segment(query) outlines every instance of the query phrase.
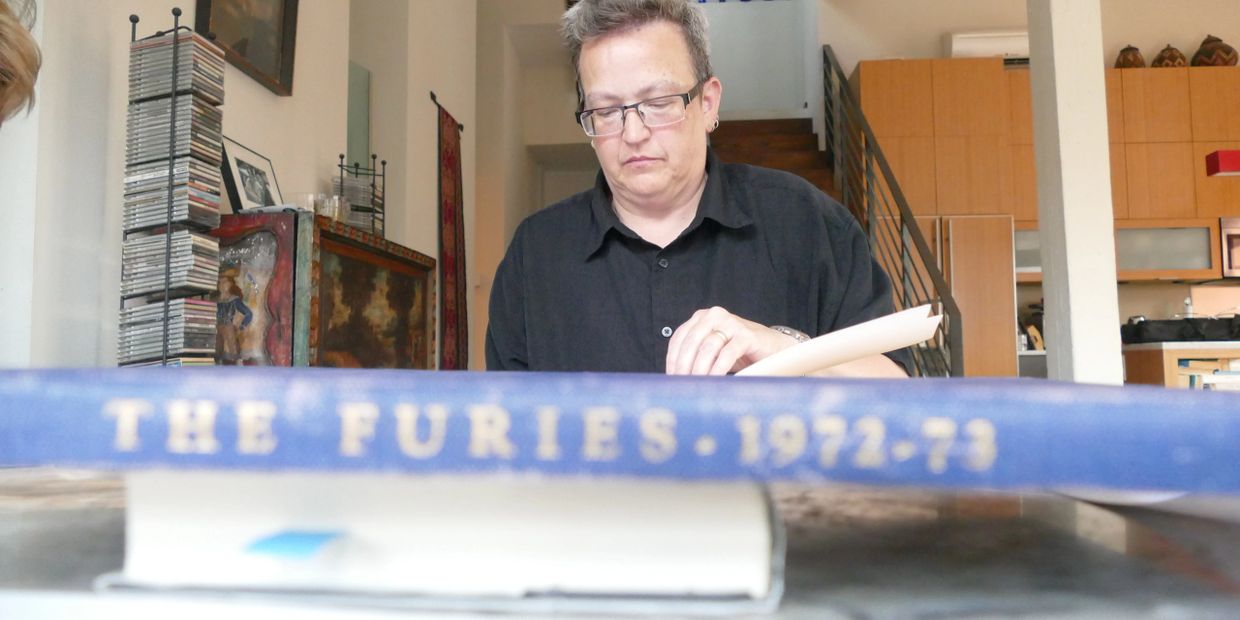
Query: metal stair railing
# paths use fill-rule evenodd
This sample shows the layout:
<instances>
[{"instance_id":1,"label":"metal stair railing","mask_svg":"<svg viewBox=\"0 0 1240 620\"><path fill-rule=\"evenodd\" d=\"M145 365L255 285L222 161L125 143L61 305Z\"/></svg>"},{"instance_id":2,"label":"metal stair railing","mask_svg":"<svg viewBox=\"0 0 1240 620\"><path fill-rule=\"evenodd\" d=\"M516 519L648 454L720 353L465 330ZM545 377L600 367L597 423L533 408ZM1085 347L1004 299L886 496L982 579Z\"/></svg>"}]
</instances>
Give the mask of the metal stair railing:
<instances>
[{"instance_id":1,"label":"metal stair railing","mask_svg":"<svg viewBox=\"0 0 1240 620\"><path fill-rule=\"evenodd\" d=\"M873 255L891 278L895 307L900 310L928 304L944 317L934 337L926 343L912 348L914 375L930 377L963 376L963 348L960 312L932 251L921 230L867 120L831 47L823 45L825 120L828 153L833 163L836 187L844 204L857 218L867 233Z\"/></svg>"}]
</instances>

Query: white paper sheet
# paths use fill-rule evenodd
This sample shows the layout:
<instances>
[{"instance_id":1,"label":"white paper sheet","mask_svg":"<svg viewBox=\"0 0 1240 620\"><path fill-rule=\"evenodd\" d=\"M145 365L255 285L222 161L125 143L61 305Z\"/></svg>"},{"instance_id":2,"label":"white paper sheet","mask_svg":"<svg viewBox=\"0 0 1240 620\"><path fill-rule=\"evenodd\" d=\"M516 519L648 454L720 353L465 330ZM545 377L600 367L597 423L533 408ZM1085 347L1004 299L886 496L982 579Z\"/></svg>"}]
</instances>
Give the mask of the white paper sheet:
<instances>
[{"instance_id":1,"label":"white paper sheet","mask_svg":"<svg viewBox=\"0 0 1240 620\"><path fill-rule=\"evenodd\" d=\"M737 372L740 376L801 376L842 363L924 342L932 337L941 320L941 316L930 316L930 305L922 305L823 335L784 350Z\"/></svg>"}]
</instances>

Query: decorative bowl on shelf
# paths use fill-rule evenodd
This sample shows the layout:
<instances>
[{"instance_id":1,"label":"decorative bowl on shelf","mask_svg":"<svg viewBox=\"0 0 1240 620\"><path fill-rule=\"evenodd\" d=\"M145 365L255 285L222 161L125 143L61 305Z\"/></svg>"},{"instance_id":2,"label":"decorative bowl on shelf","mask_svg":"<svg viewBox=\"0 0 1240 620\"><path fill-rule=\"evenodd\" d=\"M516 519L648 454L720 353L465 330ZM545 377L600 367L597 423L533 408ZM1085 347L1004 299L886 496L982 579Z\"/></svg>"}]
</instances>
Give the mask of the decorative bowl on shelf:
<instances>
[{"instance_id":1,"label":"decorative bowl on shelf","mask_svg":"<svg viewBox=\"0 0 1240 620\"><path fill-rule=\"evenodd\" d=\"M1188 60L1183 53L1173 46L1169 44L1150 62L1150 67L1164 68L1169 67L1186 67L1188 64Z\"/></svg>"},{"instance_id":2,"label":"decorative bowl on shelf","mask_svg":"<svg viewBox=\"0 0 1240 620\"><path fill-rule=\"evenodd\" d=\"M1131 44L1122 49L1117 57L1115 64L1115 68L1142 68L1146 66L1145 60L1139 49Z\"/></svg>"},{"instance_id":3,"label":"decorative bowl on shelf","mask_svg":"<svg viewBox=\"0 0 1240 620\"><path fill-rule=\"evenodd\" d=\"M1192 58L1191 66L1235 66L1240 59L1235 48L1229 45L1213 35L1208 35Z\"/></svg>"}]
</instances>

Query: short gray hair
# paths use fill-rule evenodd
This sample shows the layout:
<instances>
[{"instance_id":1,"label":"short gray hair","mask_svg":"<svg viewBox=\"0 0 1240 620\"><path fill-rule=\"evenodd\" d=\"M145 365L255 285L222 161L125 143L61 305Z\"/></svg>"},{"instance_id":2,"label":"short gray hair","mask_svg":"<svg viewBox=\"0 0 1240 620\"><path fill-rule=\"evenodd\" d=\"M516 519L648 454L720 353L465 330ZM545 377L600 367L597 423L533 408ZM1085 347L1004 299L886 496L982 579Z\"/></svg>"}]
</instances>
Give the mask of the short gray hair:
<instances>
[{"instance_id":1,"label":"short gray hair","mask_svg":"<svg viewBox=\"0 0 1240 620\"><path fill-rule=\"evenodd\" d=\"M561 19L561 34L570 53L575 74L580 78L579 65L580 53L584 43L595 38L640 27L655 21L665 21L679 27L686 41L694 67L696 81L704 81L713 75L709 55L708 24L703 12L688 0L581 0L564 13Z\"/></svg>"}]
</instances>

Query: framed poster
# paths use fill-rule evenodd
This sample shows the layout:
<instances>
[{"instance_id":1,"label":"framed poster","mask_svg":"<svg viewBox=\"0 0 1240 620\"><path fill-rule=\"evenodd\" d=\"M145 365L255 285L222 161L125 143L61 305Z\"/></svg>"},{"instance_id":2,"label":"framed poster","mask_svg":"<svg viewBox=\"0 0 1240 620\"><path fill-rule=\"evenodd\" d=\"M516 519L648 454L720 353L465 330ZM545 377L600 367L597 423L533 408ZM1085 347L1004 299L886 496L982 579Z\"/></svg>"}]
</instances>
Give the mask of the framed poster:
<instances>
[{"instance_id":1,"label":"framed poster","mask_svg":"<svg viewBox=\"0 0 1240 620\"><path fill-rule=\"evenodd\" d=\"M266 157L226 136L222 136L223 154L222 175L234 212L240 213L262 207L284 204L271 160Z\"/></svg>"},{"instance_id":2,"label":"framed poster","mask_svg":"<svg viewBox=\"0 0 1240 620\"><path fill-rule=\"evenodd\" d=\"M196 0L195 30L203 35L214 34L217 42L225 51L225 57L233 65L278 95L288 96L292 94L298 6L298 0Z\"/></svg>"}]
</instances>

